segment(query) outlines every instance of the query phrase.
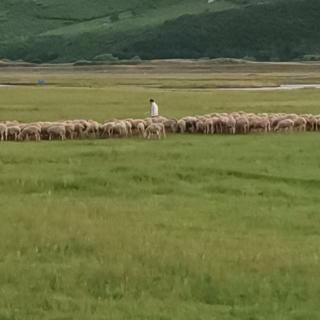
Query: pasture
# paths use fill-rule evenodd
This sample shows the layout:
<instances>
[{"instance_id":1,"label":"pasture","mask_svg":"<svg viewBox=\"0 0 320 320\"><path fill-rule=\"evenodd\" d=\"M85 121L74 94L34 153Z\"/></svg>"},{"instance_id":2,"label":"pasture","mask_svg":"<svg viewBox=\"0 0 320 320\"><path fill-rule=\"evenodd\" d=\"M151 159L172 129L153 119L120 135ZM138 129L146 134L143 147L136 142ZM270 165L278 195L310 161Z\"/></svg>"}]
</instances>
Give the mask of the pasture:
<instances>
[{"instance_id":1,"label":"pasture","mask_svg":"<svg viewBox=\"0 0 320 320\"><path fill-rule=\"evenodd\" d=\"M69 319L125 319L172 320L217 319L221 320L276 319L319 319L320 268L320 226L319 205L320 169L319 133L295 133L241 136L170 135L167 140L148 141L137 138L127 139L8 143L0 143L0 320ZM21 69L0 74L1 83L23 83L24 86L0 87L0 120L34 121L85 118L100 121L112 118L143 117L148 110L148 97L158 100L161 114L171 117L229 111L320 113L320 90L250 92L240 91L219 91L214 88L221 83L231 86L259 85L301 82L318 83L319 73L259 73L250 76L244 72L212 74L124 74L40 71L32 74ZM43 87L30 86L39 77L46 78L48 85Z\"/></svg>"}]
</instances>

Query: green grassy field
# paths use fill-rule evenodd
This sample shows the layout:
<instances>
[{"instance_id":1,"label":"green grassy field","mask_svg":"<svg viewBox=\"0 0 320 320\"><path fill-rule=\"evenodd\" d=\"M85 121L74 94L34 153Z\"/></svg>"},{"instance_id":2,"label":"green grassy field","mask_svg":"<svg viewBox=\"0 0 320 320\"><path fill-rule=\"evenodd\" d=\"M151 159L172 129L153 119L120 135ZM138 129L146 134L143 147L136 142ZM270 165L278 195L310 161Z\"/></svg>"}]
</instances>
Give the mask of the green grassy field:
<instances>
[{"instance_id":1,"label":"green grassy field","mask_svg":"<svg viewBox=\"0 0 320 320\"><path fill-rule=\"evenodd\" d=\"M320 318L319 296L320 234L319 198L320 168L317 133L235 136L171 135L164 141L147 141L140 139L90 140L58 142L0 143L0 320L132 319L159 320L230 319L315 320ZM151 95L158 100L161 112L169 117L218 111L275 111L320 113L320 90L302 90L290 92L229 92L213 90L206 84L219 81L214 74L209 80L202 75L187 76L157 75L152 76L75 74L69 77L56 74L46 75L55 85L40 88L30 87L0 88L0 119L17 119L23 121L87 118L102 120L114 117L143 117L147 109L146 102ZM220 76L237 83L243 82L246 76L228 74ZM255 81L259 84L270 81L270 75L259 74ZM26 76L19 77L31 82L38 75ZM204 85L194 90L188 87L200 82ZM8 81L9 74L0 76L0 81ZM284 81L274 74L273 81Z\"/></svg>"}]
</instances>

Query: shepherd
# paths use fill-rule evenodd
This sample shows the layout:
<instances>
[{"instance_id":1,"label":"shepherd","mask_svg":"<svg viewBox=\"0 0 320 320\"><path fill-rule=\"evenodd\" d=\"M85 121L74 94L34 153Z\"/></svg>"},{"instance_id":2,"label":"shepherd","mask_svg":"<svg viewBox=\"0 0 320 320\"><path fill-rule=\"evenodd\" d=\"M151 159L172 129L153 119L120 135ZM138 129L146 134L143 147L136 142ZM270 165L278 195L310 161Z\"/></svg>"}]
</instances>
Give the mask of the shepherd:
<instances>
[{"instance_id":1,"label":"shepherd","mask_svg":"<svg viewBox=\"0 0 320 320\"><path fill-rule=\"evenodd\" d=\"M154 99L150 99L151 107L151 117L158 117L159 115L159 109L157 104Z\"/></svg>"}]
</instances>

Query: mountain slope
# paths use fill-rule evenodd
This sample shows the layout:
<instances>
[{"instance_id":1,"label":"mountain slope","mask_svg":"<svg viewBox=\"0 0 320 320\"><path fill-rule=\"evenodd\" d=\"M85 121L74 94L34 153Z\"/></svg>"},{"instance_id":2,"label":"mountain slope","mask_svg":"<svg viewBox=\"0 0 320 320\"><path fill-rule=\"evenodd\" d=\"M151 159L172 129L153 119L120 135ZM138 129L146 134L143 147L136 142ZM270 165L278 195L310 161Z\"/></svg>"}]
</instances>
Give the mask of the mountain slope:
<instances>
[{"instance_id":1,"label":"mountain slope","mask_svg":"<svg viewBox=\"0 0 320 320\"><path fill-rule=\"evenodd\" d=\"M241 58L247 56L256 58L260 60L278 59L283 60L289 60L309 54L320 52L320 0L292 0L290 1L279 1L274 3L229 10L217 13L208 13L197 15L188 15L166 23L160 27L149 31L133 41L120 45L116 53L121 56L139 55L143 58L177 58L182 56L188 58L211 57L228 57Z\"/></svg>"},{"instance_id":2,"label":"mountain slope","mask_svg":"<svg viewBox=\"0 0 320 320\"><path fill-rule=\"evenodd\" d=\"M218 0L212 4L208 4L207 0L90 0L1 0L0 5L0 56L15 59L33 60L37 59L43 61L53 60L62 61L69 61L86 58L90 59L96 55L104 53L115 43L120 39L130 39L150 28L156 26L185 14L197 14L206 11L216 11L238 6L235 0L230 1Z\"/></svg>"},{"instance_id":3,"label":"mountain slope","mask_svg":"<svg viewBox=\"0 0 320 320\"><path fill-rule=\"evenodd\" d=\"M215 0L212 4L205 0L104 0L41 0L1 0L0 5L0 57L16 60L20 59L28 61L47 62L67 62L86 59L91 60L100 55L111 53L121 58L130 58L138 55L144 58L184 58L208 56L213 57L239 57L250 56L267 60L271 58L290 59L306 54L315 54L319 52L319 26L320 0Z\"/></svg>"}]
</instances>

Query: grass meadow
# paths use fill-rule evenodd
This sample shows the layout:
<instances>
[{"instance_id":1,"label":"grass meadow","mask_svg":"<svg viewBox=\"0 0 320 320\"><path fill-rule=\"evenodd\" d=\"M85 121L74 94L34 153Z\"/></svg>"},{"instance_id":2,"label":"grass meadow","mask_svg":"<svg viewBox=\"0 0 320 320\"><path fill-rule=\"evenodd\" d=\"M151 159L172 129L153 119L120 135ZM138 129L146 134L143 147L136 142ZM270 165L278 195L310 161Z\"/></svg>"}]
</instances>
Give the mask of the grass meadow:
<instances>
[{"instance_id":1,"label":"grass meadow","mask_svg":"<svg viewBox=\"0 0 320 320\"><path fill-rule=\"evenodd\" d=\"M320 273L320 217L319 213L320 157L318 133L236 136L170 135L166 141L149 141L139 139L91 140L56 142L0 143L0 320L130 319L157 320L263 320L313 320L320 319ZM207 84L193 90L188 87L200 82L219 81L200 77L146 76L144 80L138 75L77 75L67 76L49 75L56 85L39 88L25 86L0 88L0 118L24 121L90 118L101 121L113 117L143 117L148 110L148 98L152 96L159 101L160 111L169 117L218 111L305 112L320 113L320 90L254 92L213 90ZM20 75L27 82L37 76ZM234 75L240 81L246 78Z\"/></svg>"}]
</instances>

